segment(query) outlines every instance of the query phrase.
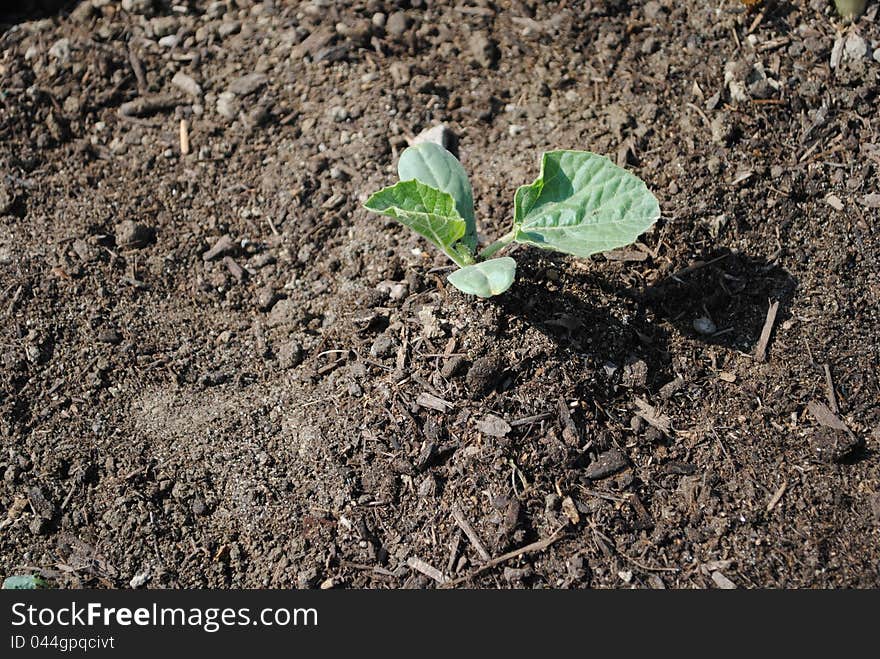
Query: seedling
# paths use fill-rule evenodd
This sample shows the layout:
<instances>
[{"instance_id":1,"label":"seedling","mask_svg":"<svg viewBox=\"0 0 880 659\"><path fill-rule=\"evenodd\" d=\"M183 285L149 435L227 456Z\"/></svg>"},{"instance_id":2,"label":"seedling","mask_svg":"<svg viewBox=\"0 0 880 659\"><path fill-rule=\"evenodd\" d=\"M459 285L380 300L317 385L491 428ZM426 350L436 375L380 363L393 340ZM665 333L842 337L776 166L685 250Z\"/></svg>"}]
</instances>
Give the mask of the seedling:
<instances>
[{"instance_id":1,"label":"seedling","mask_svg":"<svg viewBox=\"0 0 880 659\"><path fill-rule=\"evenodd\" d=\"M2 590L15 590L19 589L30 590L48 588L49 584L41 577L32 575L14 575L4 579L2 586Z\"/></svg>"},{"instance_id":2,"label":"seedling","mask_svg":"<svg viewBox=\"0 0 880 659\"><path fill-rule=\"evenodd\" d=\"M841 17L853 20L859 17L865 11L867 0L834 0L838 12Z\"/></svg>"},{"instance_id":3,"label":"seedling","mask_svg":"<svg viewBox=\"0 0 880 659\"><path fill-rule=\"evenodd\" d=\"M543 154L540 175L532 184L519 187L515 194L513 226L510 232L478 252L472 188L461 162L439 144L427 142L408 147L402 154L398 164L399 183L374 193L364 204L367 209L396 219L433 243L460 268L446 277L450 283L463 292L485 298L504 293L515 279L516 262L510 257L491 258L510 244L515 242L582 257L628 245L653 224L660 215L659 204L642 180L599 155L582 151L553 151Z\"/></svg>"}]
</instances>

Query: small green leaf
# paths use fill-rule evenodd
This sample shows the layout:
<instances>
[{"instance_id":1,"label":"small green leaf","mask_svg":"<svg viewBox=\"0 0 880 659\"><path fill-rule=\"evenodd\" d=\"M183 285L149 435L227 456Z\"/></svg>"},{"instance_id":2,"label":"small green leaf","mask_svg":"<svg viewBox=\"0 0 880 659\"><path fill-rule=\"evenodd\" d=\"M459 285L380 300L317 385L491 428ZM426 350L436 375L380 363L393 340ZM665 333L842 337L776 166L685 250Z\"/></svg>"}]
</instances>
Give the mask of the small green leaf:
<instances>
[{"instance_id":1,"label":"small green leaf","mask_svg":"<svg viewBox=\"0 0 880 659\"><path fill-rule=\"evenodd\" d=\"M460 265L467 265L472 259L468 253L463 254L456 247L456 243L465 235L466 223L457 211L452 195L433 188L417 180L409 180L381 190L372 195L364 204L367 209L396 219L426 238L443 251L455 262Z\"/></svg>"},{"instance_id":2,"label":"small green leaf","mask_svg":"<svg viewBox=\"0 0 880 659\"><path fill-rule=\"evenodd\" d=\"M515 198L514 223L515 241L583 257L631 244L660 217L659 203L641 179L614 164L605 157L582 151L553 151L544 154L539 178L532 184L518 188Z\"/></svg>"},{"instance_id":3,"label":"small green leaf","mask_svg":"<svg viewBox=\"0 0 880 659\"><path fill-rule=\"evenodd\" d=\"M28 575L17 575L8 577L2 582L2 590L16 590L20 589L27 590L31 590L50 587L48 582L38 576Z\"/></svg>"},{"instance_id":4,"label":"small green leaf","mask_svg":"<svg viewBox=\"0 0 880 659\"><path fill-rule=\"evenodd\" d=\"M466 222L466 231L463 240L473 254L477 245L477 240L472 187L465 171L458 159L442 146L431 142L426 142L409 147L402 153L398 163L398 174L402 181L415 179L428 186L450 194L453 198L459 214Z\"/></svg>"},{"instance_id":5,"label":"small green leaf","mask_svg":"<svg viewBox=\"0 0 880 659\"><path fill-rule=\"evenodd\" d=\"M450 274L446 279L462 292L486 298L503 293L511 286L515 277L516 264L513 258L503 257L474 264L460 269Z\"/></svg>"}]
</instances>

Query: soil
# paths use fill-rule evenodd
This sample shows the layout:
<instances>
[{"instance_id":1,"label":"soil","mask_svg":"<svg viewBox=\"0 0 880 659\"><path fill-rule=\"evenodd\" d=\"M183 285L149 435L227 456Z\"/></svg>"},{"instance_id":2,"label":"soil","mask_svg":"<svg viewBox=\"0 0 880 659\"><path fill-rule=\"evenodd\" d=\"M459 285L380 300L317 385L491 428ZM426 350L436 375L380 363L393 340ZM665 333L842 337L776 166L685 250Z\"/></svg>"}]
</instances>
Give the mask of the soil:
<instances>
[{"instance_id":1,"label":"soil","mask_svg":"<svg viewBox=\"0 0 880 659\"><path fill-rule=\"evenodd\" d=\"M838 22L826 0L769 1L750 10L735 0L692 3L669 0L310 2L87 0L77 3L33 2L5 22L0 51L0 574L40 572L61 587L432 587L533 588L560 587L880 587L880 269L877 3L852 27ZM472 180L485 242L507 231L515 187L535 179L542 151L567 147L604 153L641 176L662 202L663 219L633 247L585 260L517 248L518 282L497 300L469 299L444 282L448 264L418 236L361 208L367 194L396 180L395 159L413 134L446 123Z\"/></svg>"}]
</instances>

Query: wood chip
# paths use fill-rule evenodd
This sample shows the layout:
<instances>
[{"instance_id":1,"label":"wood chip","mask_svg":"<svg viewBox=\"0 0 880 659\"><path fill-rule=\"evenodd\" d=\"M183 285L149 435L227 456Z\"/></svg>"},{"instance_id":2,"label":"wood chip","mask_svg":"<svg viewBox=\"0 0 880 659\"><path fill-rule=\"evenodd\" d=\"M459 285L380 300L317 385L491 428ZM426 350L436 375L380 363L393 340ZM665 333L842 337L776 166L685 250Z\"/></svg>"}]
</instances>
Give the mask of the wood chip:
<instances>
[{"instance_id":1,"label":"wood chip","mask_svg":"<svg viewBox=\"0 0 880 659\"><path fill-rule=\"evenodd\" d=\"M711 578L718 588L723 589L736 589L737 585L723 574L719 571L712 572Z\"/></svg>"},{"instance_id":2,"label":"wood chip","mask_svg":"<svg viewBox=\"0 0 880 659\"><path fill-rule=\"evenodd\" d=\"M407 559L407 565L411 568L425 575L441 584L445 584L448 581L441 571L417 557L412 556Z\"/></svg>"},{"instance_id":3,"label":"wood chip","mask_svg":"<svg viewBox=\"0 0 880 659\"><path fill-rule=\"evenodd\" d=\"M811 414L817 422L824 426L834 429L849 433L851 432L848 426L823 403L813 400L808 403L807 407Z\"/></svg>"},{"instance_id":4,"label":"wood chip","mask_svg":"<svg viewBox=\"0 0 880 659\"><path fill-rule=\"evenodd\" d=\"M535 415L529 416L514 420L509 424L513 427L519 427L524 425L528 425L551 417L553 414L548 412Z\"/></svg>"},{"instance_id":5,"label":"wood chip","mask_svg":"<svg viewBox=\"0 0 880 659\"><path fill-rule=\"evenodd\" d=\"M571 417L568 404L561 395L557 403L557 408L559 415L559 419L562 429L562 436L564 441L568 444L575 447L579 446L580 442L580 435Z\"/></svg>"},{"instance_id":6,"label":"wood chip","mask_svg":"<svg viewBox=\"0 0 880 659\"><path fill-rule=\"evenodd\" d=\"M662 386L658 392L661 397L665 399L669 399L684 386L685 382L681 376L676 376L676 378Z\"/></svg>"},{"instance_id":7,"label":"wood chip","mask_svg":"<svg viewBox=\"0 0 880 659\"><path fill-rule=\"evenodd\" d=\"M766 509L768 513L772 511L782 498L787 488L788 483L785 480L776 491L768 503Z\"/></svg>"},{"instance_id":8,"label":"wood chip","mask_svg":"<svg viewBox=\"0 0 880 659\"><path fill-rule=\"evenodd\" d=\"M862 202L866 207L871 208L880 208L880 194L876 193L865 194L862 200Z\"/></svg>"},{"instance_id":9,"label":"wood chip","mask_svg":"<svg viewBox=\"0 0 880 659\"><path fill-rule=\"evenodd\" d=\"M458 506L454 506L451 512L454 520L464 533L475 549L483 561L487 561L491 560L491 556L482 543L481 539Z\"/></svg>"},{"instance_id":10,"label":"wood chip","mask_svg":"<svg viewBox=\"0 0 880 659\"><path fill-rule=\"evenodd\" d=\"M503 419L495 415L488 414L476 423L477 428L481 433L499 438L504 437L511 431L511 426Z\"/></svg>"},{"instance_id":11,"label":"wood chip","mask_svg":"<svg viewBox=\"0 0 880 659\"><path fill-rule=\"evenodd\" d=\"M844 204L837 195L830 194L825 197L825 202L834 209L841 212L844 208Z\"/></svg>"},{"instance_id":12,"label":"wood chip","mask_svg":"<svg viewBox=\"0 0 880 659\"><path fill-rule=\"evenodd\" d=\"M829 364L824 364L824 369L826 384L826 393L831 411L836 414L839 412L839 408L836 393Z\"/></svg>"},{"instance_id":13,"label":"wood chip","mask_svg":"<svg viewBox=\"0 0 880 659\"><path fill-rule=\"evenodd\" d=\"M514 558L527 554L539 552L543 551L565 536L560 528L548 537L504 554L490 560L470 574L446 583L446 587L457 585L465 582L494 567Z\"/></svg>"},{"instance_id":14,"label":"wood chip","mask_svg":"<svg viewBox=\"0 0 880 659\"><path fill-rule=\"evenodd\" d=\"M645 421L662 432L668 435L672 432L671 420L667 415L658 413L654 407L641 398L636 398L635 403L638 409L638 415Z\"/></svg>"},{"instance_id":15,"label":"wood chip","mask_svg":"<svg viewBox=\"0 0 880 659\"><path fill-rule=\"evenodd\" d=\"M246 272L231 256L225 256L222 261L228 270L239 283L246 277Z\"/></svg>"},{"instance_id":16,"label":"wood chip","mask_svg":"<svg viewBox=\"0 0 880 659\"><path fill-rule=\"evenodd\" d=\"M765 362L767 354L767 349L775 322L779 305L779 301L775 301L770 304L762 331L756 347L755 356L755 360L759 362Z\"/></svg>"},{"instance_id":17,"label":"wood chip","mask_svg":"<svg viewBox=\"0 0 880 659\"><path fill-rule=\"evenodd\" d=\"M734 383L737 379L735 374L723 371L717 373L720 380L730 383Z\"/></svg>"},{"instance_id":18,"label":"wood chip","mask_svg":"<svg viewBox=\"0 0 880 659\"><path fill-rule=\"evenodd\" d=\"M566 496L561 503L562 510L573 526L576 525L580 522L580 516L576 505L571 496Z\"/></svg>"},{"instance_id":19,"label":"wood chip","mask_svg":"<svg viewBox=\"0 0 880 659\"><path fill-rule=\"evenodd\" d=\"M416 402L422 407L432 409L442 413L446 412L453 407L452 403L427 392L424 392L417 397Z\"/></svg>"},{"instance_id":20,"label":"wood chip","mask_svg":"<svg viewBox=\"0 0 880 659\"><path fill-rule=\"evenodd\" d=\"M328 28L320 29L314 31L300 43L295 46L291 49L290 57L294 60L301 59L307 55L312 56L329 44L335 37L334 31Z\"/></svg>"}]
</instances>

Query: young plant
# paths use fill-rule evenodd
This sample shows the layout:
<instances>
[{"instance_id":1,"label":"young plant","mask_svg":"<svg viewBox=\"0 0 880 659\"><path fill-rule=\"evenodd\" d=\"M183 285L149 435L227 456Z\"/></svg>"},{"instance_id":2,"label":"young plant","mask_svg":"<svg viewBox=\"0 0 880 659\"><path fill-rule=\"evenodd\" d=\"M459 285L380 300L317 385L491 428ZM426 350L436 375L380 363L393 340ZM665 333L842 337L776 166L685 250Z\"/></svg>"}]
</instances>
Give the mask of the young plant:
<instances>
[{"instance_id":1,"label":"young plant","mask_svg":"<svg viewBox=\"0 0 880 659\"><path fill-rule=\"evenodd\" d=\"M511 257L491 258L511 243L516 242L582 257L628 245L653 224L660 215L659 203L642 180L599 155L582 151L553 151L543 154L540 175L532 184L519 187L515 194L513 226L509 232L479 252L471 184L460 162L439 144L425 142L406 148L397 164L400 182L375 193L364 203L367 209L396 219L427 239L447 255L460 268L446 277L450 283L463 292L485 298L504 293L514 281L516 264Z\"/></svg>"},{"instance_id":2,"label":"young plant","mask_svg":"<svg viewBox=\"0 0 880 659\"><path fill-rule=\"evenodd\" d=\"M853 20L859 17L865 11L867 0L834 0L837 11L841 17Z\"/></svg>"},{"instance_id":3,"label":"young plant","mask_svg":"<svg viewBox=\"0 0 880 659\"><path fill-rule=\"evenodd\" d=\"M48 588L49 584L42 577L31 575L16 575L5 578L0 589L7 590L15 590L19 589L30 590Z\"/></svg>"}]
</instances>

